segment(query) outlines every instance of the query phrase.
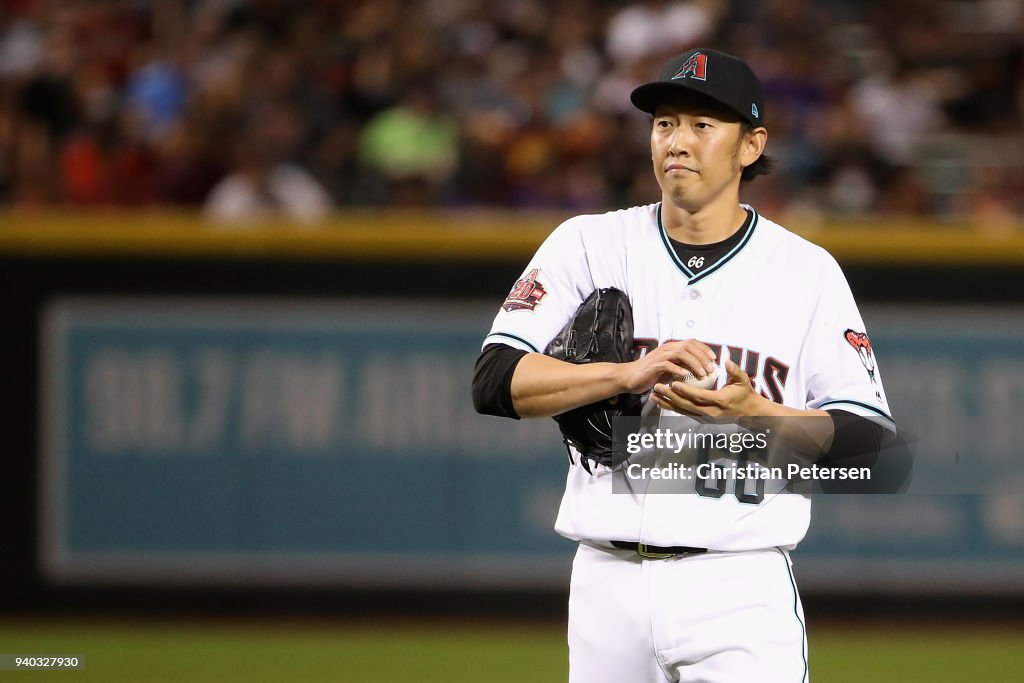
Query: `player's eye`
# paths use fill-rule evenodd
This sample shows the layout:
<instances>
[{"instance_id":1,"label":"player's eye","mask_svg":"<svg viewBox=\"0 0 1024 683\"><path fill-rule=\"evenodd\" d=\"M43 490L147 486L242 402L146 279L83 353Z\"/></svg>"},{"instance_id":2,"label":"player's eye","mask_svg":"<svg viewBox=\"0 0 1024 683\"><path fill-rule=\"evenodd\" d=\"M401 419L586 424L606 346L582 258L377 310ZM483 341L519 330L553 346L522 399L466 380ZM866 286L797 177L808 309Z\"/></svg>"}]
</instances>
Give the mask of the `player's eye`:
<instances>
[{"instance_id":1,"label":"player's eye","mask_svg":"<svg viewBox=\"0 0 1024 683\"><path fill-rule=\"evenodd\" d=\"M695 128L702 130L707 130L713 128L712 124L708 122L704 121L699 121L694 124Z\"/></svg>"}]
</instances>

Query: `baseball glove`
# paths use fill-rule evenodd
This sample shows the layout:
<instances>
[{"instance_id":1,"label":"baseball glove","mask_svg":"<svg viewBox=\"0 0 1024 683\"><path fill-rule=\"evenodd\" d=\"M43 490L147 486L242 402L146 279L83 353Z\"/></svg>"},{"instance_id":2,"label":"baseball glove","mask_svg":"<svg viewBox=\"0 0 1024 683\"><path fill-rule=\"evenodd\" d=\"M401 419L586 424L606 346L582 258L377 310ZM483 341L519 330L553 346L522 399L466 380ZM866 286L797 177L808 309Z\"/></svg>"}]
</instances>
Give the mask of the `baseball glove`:
<instances>
[{"instance_id":1,"label":"baseball glove","mask_svg":"<svg viewBox=\"0 0 1024 683\"><path fill-rule=\"evenodd\" d=\"M564 361L577 364L604 362L622 363L633 360L633 319L631 305L626 294L617 288L605 288L596 290L584 300L567 324L546 347L545 354ZM553 416L563 435L563 443L574 448L581 454L583 467L591 474L591 462L615 468L629 457L623 450L613 448L612 419L621 416L639 416L641 406L641 395L622 394Z\"/></svg>"}]
</instances>

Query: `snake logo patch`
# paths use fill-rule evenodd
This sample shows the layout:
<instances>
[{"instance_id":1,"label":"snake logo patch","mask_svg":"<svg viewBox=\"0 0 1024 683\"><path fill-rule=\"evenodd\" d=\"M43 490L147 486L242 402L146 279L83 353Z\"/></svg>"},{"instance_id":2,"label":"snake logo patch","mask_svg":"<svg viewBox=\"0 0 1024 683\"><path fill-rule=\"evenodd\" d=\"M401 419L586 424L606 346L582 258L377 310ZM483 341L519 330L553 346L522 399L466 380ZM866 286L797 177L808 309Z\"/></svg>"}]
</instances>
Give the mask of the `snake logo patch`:
<instances>
[{"instance_id":1,"label":"snake logo patch","mask_svg":"<svg viewBox=\"0 0 1024 683\"><path fill-rule=\"evenodd\" d=\"M845 339L854 348L858 355L869 376L871 383L875 388L876 398L881 401L881 397L876 378L876 366L870 340L867 334L863 332L858 332L851 329L847 329L844 334Z\"/></svg>"},{"instance_id":2,"label":"snake logo patch","mask_svg":"<svg viewBox=\"0 0 1024 683\"><path fill-rule=\"evenodd\" d=\"M538 281L539 269L533 269L525 276L516 282L503 304L502 308L508 312L519 310L526 310L533 311L547 293L542 284Z\"/></svg>"}]
</instances>

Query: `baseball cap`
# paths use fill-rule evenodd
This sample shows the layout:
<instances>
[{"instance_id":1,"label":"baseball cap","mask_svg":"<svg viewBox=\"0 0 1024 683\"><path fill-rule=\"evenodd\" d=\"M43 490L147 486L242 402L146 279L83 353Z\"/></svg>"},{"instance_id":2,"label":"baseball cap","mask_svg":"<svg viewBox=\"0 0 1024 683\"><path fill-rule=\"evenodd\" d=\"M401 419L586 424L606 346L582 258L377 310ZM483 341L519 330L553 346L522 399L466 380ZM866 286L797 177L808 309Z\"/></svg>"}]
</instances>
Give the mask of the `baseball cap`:
<instances>
[{"instance_id":1,"label":"baseball cap","mask_svg":"<svg viewBox=\"0 0 1024 683\"><path fill-rule=\"evenodd\" d=\"M640 110L653 114L657 105L672 93L682 90L700 93L728 107L755 127L763 125L764 107L764 95L761 83L746 63L738 57L712 49L696 48L670 59L662 68L658 80L641 85L632 91L630 100Z\"/></svg>"}]
</instances>

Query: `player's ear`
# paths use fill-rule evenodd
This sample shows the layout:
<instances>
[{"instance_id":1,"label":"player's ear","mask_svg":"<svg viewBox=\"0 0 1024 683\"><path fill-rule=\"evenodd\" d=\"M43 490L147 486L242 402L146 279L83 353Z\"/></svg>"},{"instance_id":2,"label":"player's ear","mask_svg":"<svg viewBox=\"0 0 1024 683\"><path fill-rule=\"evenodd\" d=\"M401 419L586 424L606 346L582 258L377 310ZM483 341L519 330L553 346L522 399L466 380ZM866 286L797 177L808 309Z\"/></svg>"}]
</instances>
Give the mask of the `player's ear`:
<instances>
[{"instance_id":1,"label":"player's ear","mask_svg":"<svg viewBox=\"0 0 1024 683\"><path fill-rule=\"evenodd\" d=\"M758 127L751 130L742 132L741 136L739 153L741 166L745 168L757 161L763 153L767 142L767 130L763 127Z\"/></svg>"}]
</instances>

